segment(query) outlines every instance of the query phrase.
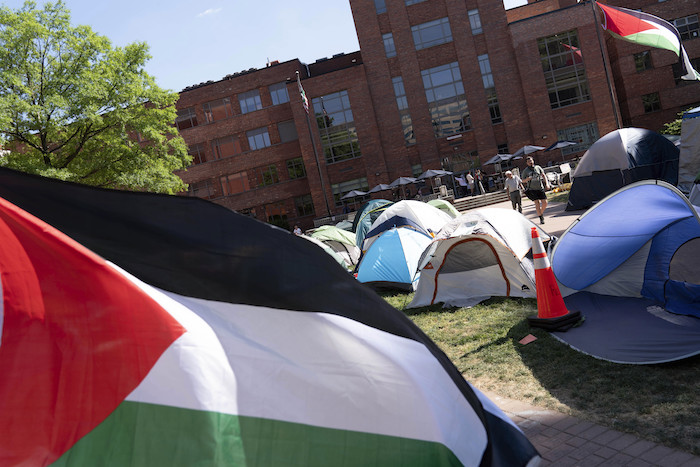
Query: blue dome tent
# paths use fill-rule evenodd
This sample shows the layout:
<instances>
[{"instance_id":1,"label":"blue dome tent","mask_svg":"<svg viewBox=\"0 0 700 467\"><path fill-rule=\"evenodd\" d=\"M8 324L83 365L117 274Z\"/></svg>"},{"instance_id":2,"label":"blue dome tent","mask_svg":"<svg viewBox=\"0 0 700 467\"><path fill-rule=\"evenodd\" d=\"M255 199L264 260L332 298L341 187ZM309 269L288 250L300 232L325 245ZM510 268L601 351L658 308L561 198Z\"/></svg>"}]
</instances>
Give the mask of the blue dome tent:
<instances>
[{"instance_id":1,"label":"blue dome tent","mask_svg":"<svg viewBox=\"0 0 700 467\"><path fill-rule=\"evenodd\" d=\"M622 188L589 210L563 234L552 252L552 266L568 308L582 312L586 318L584 324L565 333L553 333L557 337L583 352L608 360L625 363L659 363L688 357L700 353L700 219L697 210L676 187L661 181L641 181Z\"/></svg>"},{"instance_id":2,"label":"blue dome tent","mask_svg":"<svg viewBox=\"0 0 700 467\"><path fill-rule=\"evenodd\" d=\"M417 274L419 260L423 252L433 240L430 236L412 229L404 227L388 229L378 237L364 254L357 268L357 281L379 288L390 288L409 291L413 291L419 278Z\"/></svg>"}]
</instances>

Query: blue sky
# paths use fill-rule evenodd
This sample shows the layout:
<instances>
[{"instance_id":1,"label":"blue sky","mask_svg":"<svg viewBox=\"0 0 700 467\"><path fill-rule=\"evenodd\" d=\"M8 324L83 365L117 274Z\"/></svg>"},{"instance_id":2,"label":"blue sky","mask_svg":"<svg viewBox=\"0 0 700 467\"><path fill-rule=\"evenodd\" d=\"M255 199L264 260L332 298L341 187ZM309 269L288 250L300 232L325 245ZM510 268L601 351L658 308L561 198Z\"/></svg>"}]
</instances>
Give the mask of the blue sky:
<instances>
[{"instance_id":1,"label":"blue sky","mask_svg":"<svg viewBox=\"0 0 700 467\"><path fill-rule=\"evenodd\" d=\"M152 57L146 66L147 71L154 76L158 85L164 88L179 91L188 86L210 80L218 81L228 74L252 68L264 68L268 60L286 61L296 58L309 64L320 58L360 50L348 0L299 0L295 2L278 0L118 0L63 0L71 12L73 25L89 25L97 32L109 38L116 47L137 41L147 42ZM23 0L0 0L4 6L18 10L23 4ZM507 8L526 3L522 0L504 0ZM39 6L44 5L44 0L36 0Z\"/></svg>"}]
</instances>

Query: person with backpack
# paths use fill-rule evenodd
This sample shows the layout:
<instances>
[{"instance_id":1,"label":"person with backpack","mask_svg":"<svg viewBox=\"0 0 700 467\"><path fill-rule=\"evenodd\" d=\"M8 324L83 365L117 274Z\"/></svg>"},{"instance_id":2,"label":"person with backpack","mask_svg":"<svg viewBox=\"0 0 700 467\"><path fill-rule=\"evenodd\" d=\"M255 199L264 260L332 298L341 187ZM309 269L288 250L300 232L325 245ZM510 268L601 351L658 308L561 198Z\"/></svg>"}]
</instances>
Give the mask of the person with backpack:
<instances>
[{"instance_id":1,"label":"person with backpack","mask_svg":"<svg viewBox=\"0 0 700 467\"><path fill-rule=\"evenodd\" d=\"M528 198L534 202L537 214L540 219L540 223L544 225L544 213L547 206L547 200L546 191L550 190L549 182L544 171L539 165L535 165L534 160L530 155L526 159L527 166L522 172L522 182L526 189L525 193Z\"/></svg>"}]
</instances>

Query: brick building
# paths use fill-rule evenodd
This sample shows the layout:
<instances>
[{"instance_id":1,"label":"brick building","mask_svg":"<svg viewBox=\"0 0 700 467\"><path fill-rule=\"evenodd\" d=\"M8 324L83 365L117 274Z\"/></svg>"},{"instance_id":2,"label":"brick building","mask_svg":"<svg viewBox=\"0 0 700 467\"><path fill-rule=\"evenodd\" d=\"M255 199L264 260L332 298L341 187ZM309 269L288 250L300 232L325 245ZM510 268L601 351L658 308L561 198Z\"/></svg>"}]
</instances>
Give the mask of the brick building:
<instances>
[{"instance_id":1,"label":"brick building","mask_svg":"<svg viewBox=\"0 0 700 467\"><path fill-rule=\"evenodd\" d=\"M542 0L506 11L500 0L350 0L361 51L304 64L297 60L272 64L260 70L252 69L184 89L178 102L178 126L195 160L192 166L179 174L190 187L190 195L207 198L237 211L287 228L294 223L309 229L317 218L342 214L344 194L355 189L364 190L403 176L415 176L428 169L445 168L458 173L477 168L490 173L495 169L482 164L497 153L512 153L524 145L548 146L558 140L573 140L579 145L535 154L538 164L545 165L580 156L599 137L621 126L639 126L657 131L681 111L700 102L700 82L679 81L673 53L616 40L596 26L594 5L570 0ZM645 11L674 22L684 37L684 45L694 65L699 69L698 4L693 0L620 0L609 3ZM304 111L297 83L297 71L309 102L309 115ZM391 192L379 192L374 197L391 197Z\"/></svg>"}]
</instances>

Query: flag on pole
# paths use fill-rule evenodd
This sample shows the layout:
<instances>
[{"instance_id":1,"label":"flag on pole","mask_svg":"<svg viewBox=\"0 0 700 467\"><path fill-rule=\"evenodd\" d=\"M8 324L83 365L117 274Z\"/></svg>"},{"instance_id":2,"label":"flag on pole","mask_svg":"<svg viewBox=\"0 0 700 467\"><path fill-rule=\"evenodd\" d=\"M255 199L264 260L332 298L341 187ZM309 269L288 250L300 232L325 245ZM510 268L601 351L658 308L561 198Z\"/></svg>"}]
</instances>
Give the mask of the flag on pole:
<instances>
[{"instance_id":1,"label":"flag on pole","mask_svg":"<svg viewBox=\"0 0 700 467\"><path fill-rule=\"evenodd\" d=\"M682 46L680 34L674 25L658 17L642 12L619 7L614 7L596 2L602 12L602 28L621 39L631 42L672 51L679 57L679 63L682 68L682 79L689 80L700 80L700 73L693 69L684 47Z\"/></svg>"},{"instance_id":2,"label":"flag on pole","mask_svg":"<svg viewBox=\"0 0 700 467\"><path fill-rule=\"evenodd\" d=\"M440 349L404 315L354 279L327 254L305 240L212 203L195 198L104 190L19 173L0 167L0 264L3 305L0 311L0 465L295 465L525 465L538 454L520 430L492 403L468 383Z\"/></svg>"},{"instance_id":3,"label":"flag on pole","mask_svg":"<svg viewBox=\"0 0 700 467\"><path fill-rule=\"evenodd\" d=\"M300 80L300 75L298 71L296 72L298 87L304 109L307 114L309 113L309 102Z\"/></svg>"}]
</instances>

